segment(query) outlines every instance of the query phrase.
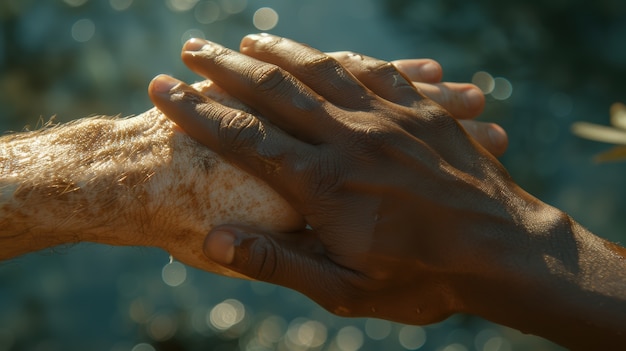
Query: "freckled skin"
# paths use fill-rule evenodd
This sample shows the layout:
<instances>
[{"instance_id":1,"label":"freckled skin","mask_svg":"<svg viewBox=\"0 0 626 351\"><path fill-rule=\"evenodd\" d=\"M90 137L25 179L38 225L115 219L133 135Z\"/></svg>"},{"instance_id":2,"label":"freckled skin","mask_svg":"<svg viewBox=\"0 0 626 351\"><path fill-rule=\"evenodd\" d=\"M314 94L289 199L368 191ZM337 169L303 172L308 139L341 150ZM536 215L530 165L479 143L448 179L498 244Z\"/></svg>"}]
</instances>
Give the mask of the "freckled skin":
<instances>
[{"instance_id":1,"label":"freckled skin","mask_svg":"<svg viewBox=\"0 0 626 351\"><path fill-rule=\"evenodd\" d=\"M29 252L62 244L89 241L114 245L144 245L161 247L183 262L202 269L230 275L236 275L209 262L202 252L204 238L214 225L233 222L264 227L272 231L288 232L300 229L303 225L301 217L281 198L260 181L225 162L214 153L190 138L155 108L135 117L124 119L100 117L81 120L32 132L12 134L0 138L0 259L7 259ZM221 92L207 82L196 87L206 93L230 103Z\"/></svg>"}]
</instances>

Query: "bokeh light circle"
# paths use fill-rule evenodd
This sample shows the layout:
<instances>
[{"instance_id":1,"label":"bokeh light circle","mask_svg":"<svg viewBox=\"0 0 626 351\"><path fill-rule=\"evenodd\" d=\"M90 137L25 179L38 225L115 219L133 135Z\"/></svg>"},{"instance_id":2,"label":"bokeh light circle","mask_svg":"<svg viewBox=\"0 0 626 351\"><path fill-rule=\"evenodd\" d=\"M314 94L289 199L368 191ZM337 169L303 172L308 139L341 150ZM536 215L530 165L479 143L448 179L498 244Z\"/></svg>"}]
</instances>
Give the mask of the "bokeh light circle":
<instances>
[{"instance_id":1,"label":"bokeh light circle","mask_svg":"<svg viewBox=\"0 0 626 351\"><path fill-rule=\"evenodd\" d=\"M228 299L218 304L209 312L208 319L211 326L218 330L227 330L239 323L245 318L245 306L239 301L235 299Z\"/></svg>"},{"instance_id":2,"label":"bokeh light circle","mask_svg":"<svg viewBox=\"0 0 626 351\"><path fill-rule=\"evenodd\" d=\"M398 337L399 342L405 349L410 350L416 350L422 347L425 343L427 338L425 330L421 327L417 326L407 326L402 327L399 332Z\"/></svg>"},{"instance_id":3,"label":"bokeh light circle","mask_svg":"<svg viewBox=\"0 0 626 351\"><path fill-rule=\"evenodd\" d=\"M198 29L193 28L184 32L182 36L181 37L181 43L183 44L189 40L189 39L196 38L205 39L205 35L203 31Z\"/></svg>"},{"instance_id":4,"label":"bokeh light circle","mask_svg":"<svg viewBox=\"0 0 626 351\"><path fill-rule=\"evenodd\" d=\"M290 345L297 347L313 348L314 349L319 347L325 343L327 339L327 328L320 322L303 318L297 318L290 323L287 332L287 338L289 339Z\"/></svg>"},{"instance_id":5,"label":"bokeh light circle","mask_svg":"<svg viewBox=\"0 0 626 351\"><path fill-rule=\"evenodd\" d=\"M368 337L374 340L382 340L386 338L390 335L392 329L392 325L389 321L371 318L366 321L365 326L365 332Z\"/></svg>"},{"instance_id":6,"label":"bokeh light circle","mask_svg":"<svg viewBox=\"0 0 626 351\"><path fill-rule=\"evenodd\" d=\"M459 343L454 343L449 345L448 345L441 350L443 351L469 351L467 347Z\"/></svg>"},{"instance_id":7,"label":"bokeh light circle","mask_svg":"<svg viewBox=\"0 0 626 351\"><path fill-rule=\"evenodd\" d=\"M122 11L126 10L132 5L133 1L134 0L110 0L110 7L117 11Z\"/></svg>"},{"instance_id":8,"label":"bokeh light circle","mask_svg":"<svg viewBox=\"0 0 626 351\"><path fill-rule=\"evenodd\" d=\"M180 285L184 283L187 277L187 272L186 268L182 263L178 262L172 262L165 265L162 270L162 278L164 283L170 286L175 287Z\"/></svg>"},{"instance_id":9,"label":"bokeh light circle","mask_svg":"<svg viewBox=\"0 0 626 351\"><path fill-rule=\"evenodd\" d=\"M68 5L74 7L78 7L83 5L88 1L86 0L62 0Z\"/></svg>"},{"instance_id":10,"label":"bokeh light circle","mask_svg":"<svg viewBox=\"0 0 626 351\"><path fill-rule=\"evenodd\" d=\"M265 31L273 29L278 23L279 18L278 13L273 9L268 7L264 7L259 9L254 13L253 20L253 24L257 29Z\"/></svg>"},{"instance_id":11,"label":"bokeh light circle","mask_svg":"<svg viewBox=\"0 0 626 351\"><path fill-rule=\"evenodd\" d=\"M151 319L148 325L147 330L152 339L159 341L164 341L169 339L173 337L177 330L177 324L175 320L170 316L166 315L157 315Z\"/></svg>"},{"instance_id":12,"label":"bokeh light circle","mask_svg":"<svg viewBox=\"0 0 626 351\"><path fill-rule=\"evenodd\" d=\"M139 343L132 348L131 351L156 351L156 349L151 345L147 343Z\"/></svg>"},{"instance_id":13,"label":"bokeh light circle","mask_svg":"<svg viewBox=\"0 0 626 351\"><path fill-rule=\"evenodd\" d=\"M71 31L71 35L74 40L78 42L86 42L90 40L95 33L95 25L93 21L85 18L86 19L81 19L75 22L72 26Z\"/></svg>"},{"instance_id":14,"label":"bokeh light circle","mask_svg":"<svg viewBox=\"0 0 626 351\"><path fill-rule=\"evenodd\" d=\"M263 341L267 343L273 344L278 342L282 338L285 333L287 328L287 323L281 316L273 315L263 320L258 327L257 332L258 336Z\"/></svg>"},{"instance_id":15,"label":"bokeh light circle","mask_svg":"<svg viewBox=\"0 0 626 351\"><path fill-rule=\"evenodd\" d=\"M498 78L494 78L494 88L491 94L496 100L506 100L511 96L513 91L513 87L511 83L506 78L500 77L496 77Z\"/></svg>"},{"instance_id":16,"label":"bokeh light circle","mask_svg":"<svg viewBox=\"0 0 626 351\"><path fill-rule=\"evenodd\" d=\"M341 329L340 329L336 337L336 343L338 348L342 351L355 351L360 349L363 345L364 339L363 334L361 330L353 326L347 326Z\"/></svg>"},{"instance_id":17,"label":"bokeh light circle","mask_svg":"<svg viewBox=\"0 0 626 351\"><path fill-rule=\"evenodd\" d=\"M169 9L175 12L183 12L191 10L197 4L198 0L167 0L166 3Z\"/></svg>"},{"instance_id":18,"label":"bokeh light circle","mask_svg":"<svg viewBox=\"0 0 626 351\"><path fill-rule=\"evenodd\" d=\"M220 3L222 9L225 13L230 14L236 14L242 12L247 6L247 0L221 0Z\"/></svg>"},{"instance_id":19,"label":"bokeh light circle","mask_svg":"<svg viewBox=\"0 0 626 351\"><path fill-rule=\"evenodd\" d=\"M194 16L199 23L204 24L208 24L212 23L216 21L220 18L221 11L220 7L216 2L212 1L204 1L197 4L194 10Z\"/></svg>"},{"instance_id":20,"label":"bokeh light circle","mask_svg":"<svg viewBox=\"0 0 626 351\"><path fill-rule=\"evenodd\" d=\"M495 85L493 77L488 73L483 71L479 71L474 74L472 78L472 83L479 87L484 94L490 94L493 90Z\"/></svg>"}]
</instances>

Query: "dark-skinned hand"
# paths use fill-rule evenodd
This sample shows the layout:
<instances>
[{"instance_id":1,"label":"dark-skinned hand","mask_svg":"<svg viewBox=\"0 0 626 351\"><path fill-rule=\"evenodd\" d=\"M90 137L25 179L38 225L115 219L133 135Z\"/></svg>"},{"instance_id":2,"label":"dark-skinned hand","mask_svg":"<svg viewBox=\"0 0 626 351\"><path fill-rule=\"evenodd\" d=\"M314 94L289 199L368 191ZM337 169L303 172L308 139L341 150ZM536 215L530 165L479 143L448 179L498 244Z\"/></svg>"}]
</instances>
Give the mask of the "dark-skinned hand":
<instances>
[{"instance_id":1,"label":"dark-skinned hand","mask_svg":"<svg viewBox=\"0 0 626 351\"><path fill-rule=\"evenodd\" d=\"M414 86L389 63L354 54L339 54L340 60L300 44L271 36L252 36L244 39L240 53L209 43L189 43L182 57L189 66L253 108L267 119L225 107L207 100L193 109L217 118L191 121L178 119L156 101L156 105L189 133L228 159L230 154L237 154L237 165L269 183L302 214L310 229L281 241L279 233L256 233L253 228L221 227L209 236L210 257L245 275L290 287L303 292L337 314L358 316L371 315L415 323L429 323L446 317L456 309L459 302L447 276L470 268L476 252L467 248L477 245L476 238L464 233L470 219L480 215L486 225L507 214L500 207L501 201L492 195L507 189L510 179L498 162L467 135L446 110L417 92ZM475 203L483 202L484 209L476 210Z\"/></svg>"},{"instance_id":2,"label":"dark-skinned hand","mask_svg":"<svg viewBox=\"0 0 626 351\"><path fill-rule=\"evenodd\" d=\"M290 40L269 35L252 35L243 39L240 53L209 42L194 40L185 46L182 58L191 69L212 80L229 93L255 109L253 114L225 106L202 95L183 83L162 76L152 83L151 94L155 105L193 137L248 172L268 183L302 215L308 226L297 233L268 233L252 228L229 225L214 228L206 239L207 257L250 278L286 286L302 292L332 312L345 316L368 316L415 324L433 323L457 312L473 313L565 344L591 328L580 317L590 315L590 304L574 309L571 299L577 297L592 302L624 306L624 290L597 280L624 276L615 255L624 253L623 248L612 246L578 226L568 215L539 201L518 187L494 156L470 137L448 111L424 95L392 64L348 52L329 55ZM623 318L613 310L594 315L593 335L615 341ZM611 270L597 264L598 256L609 260ZM562 299L560 294L567 289L569 299ZM602 269L602 276L589 273Z\"/></svg>"}]
</instances>

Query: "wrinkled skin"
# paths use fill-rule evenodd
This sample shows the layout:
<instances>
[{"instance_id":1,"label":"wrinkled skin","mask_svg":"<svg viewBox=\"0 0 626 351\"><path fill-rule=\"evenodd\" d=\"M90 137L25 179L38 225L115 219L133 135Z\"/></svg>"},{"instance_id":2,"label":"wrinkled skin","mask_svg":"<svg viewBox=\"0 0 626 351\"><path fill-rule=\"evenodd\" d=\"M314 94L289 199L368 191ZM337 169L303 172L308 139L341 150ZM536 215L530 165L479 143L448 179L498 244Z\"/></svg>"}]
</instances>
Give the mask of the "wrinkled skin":
<instances>
[{"instance_id":1,"label":"wrinkled skin","mask_svg":"<svg viewBox=\"0 0 626 351\"><path fill-rule=\"evenodd\" d=\"M289 40L268 35L252 35L243 39L240 54L213 43L196 40L186 45L182 56L187 65L258 111L258 115L236 110L199 96L185 101L168 98L183 93L196 96L186 84L162 77L154 83L153 98L156 106L191 135L224 157L269 184L303 216L310 229L297 234L269 233L255 228L233 225L216 228L207 237L204 250L209 258L248 277L286 286L302 292L336 314L347 316L368 316L415 324L433 323L457 312L471 313L547 338L578 350L624 343L623 326L626 320L625 250L591 234L564 213L539 201L517 186L494 156L472 139L449 112L417 91L392 64L353 54L328 55Z\"/></svg>"}]
</instances>

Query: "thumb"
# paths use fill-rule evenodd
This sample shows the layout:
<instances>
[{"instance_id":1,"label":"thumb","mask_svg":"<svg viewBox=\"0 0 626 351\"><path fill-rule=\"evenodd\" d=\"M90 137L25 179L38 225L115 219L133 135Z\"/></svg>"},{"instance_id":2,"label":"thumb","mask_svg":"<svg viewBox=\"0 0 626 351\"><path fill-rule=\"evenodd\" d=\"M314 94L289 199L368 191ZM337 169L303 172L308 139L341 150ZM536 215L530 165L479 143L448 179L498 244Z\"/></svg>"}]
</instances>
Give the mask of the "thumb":
<instances>
[{"instance_id":1,"label":"thumb","mask_svg":"<svg viewBox=\"0 0 626 351\"><path fill-rule=\"evenodd\" d=\"M296 290L308 296L333 313L350 314L351 309L346 306L347 296L351 295L354 285L350 283L356 281L359 277L358 273L338 265L327 257L314 235L310 231L301 233L292 233L288 235L277 233L257 233L253 229L229 225L218 227L211 231L205 240L204 249L205 254L208 258L225 267L253 279L276 284Z\"/></svg>"}]
</instances>

